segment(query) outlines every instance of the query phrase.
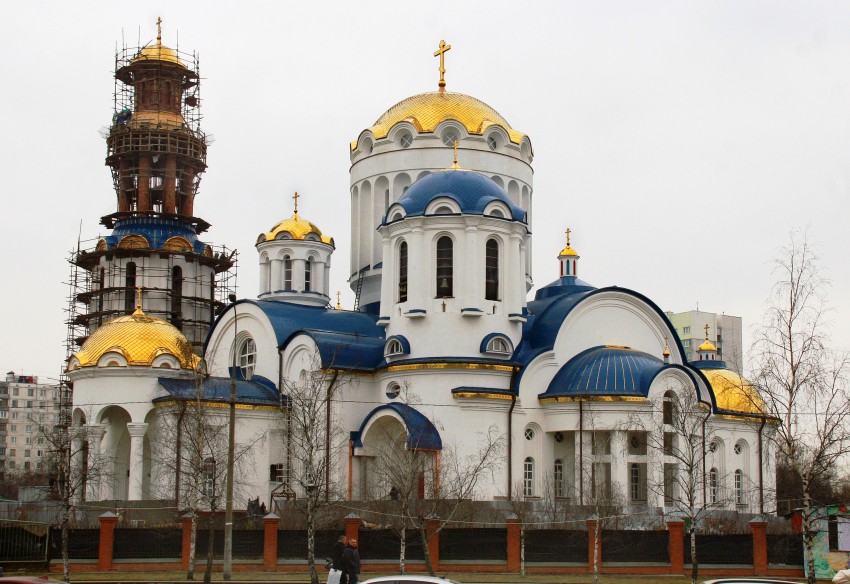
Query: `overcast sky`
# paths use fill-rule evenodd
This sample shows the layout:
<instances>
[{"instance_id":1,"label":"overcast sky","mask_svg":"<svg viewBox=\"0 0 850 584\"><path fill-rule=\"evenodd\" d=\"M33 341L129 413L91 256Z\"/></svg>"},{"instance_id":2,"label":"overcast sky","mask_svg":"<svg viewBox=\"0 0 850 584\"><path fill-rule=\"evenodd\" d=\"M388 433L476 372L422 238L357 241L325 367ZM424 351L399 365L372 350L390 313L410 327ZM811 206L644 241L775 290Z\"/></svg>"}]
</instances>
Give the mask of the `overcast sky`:
<instances>
[{"instance_id":1,"label":"overcast sky","mask_svg":"<svg viewBox=\"0 0 850 584\"><path fill-rule=\"evenodd\" d=\"M760 319L772 282L770 261L793 229L806 229L819 246L823 273L830 281L834 346L850 349L850 270L848 266L850 203L850 2L684 2L393 2L17 2L6 7L0 45L0 162L3 209L0 353L5 370L57 378L64 356L67 257L81 230L84 241L106 233L98 218L117 209L100 128L111 123L115 45L155 39L157 15L163 17L163 42L200 53L204 130L215 135L195 211L214 226L201 238L239 248L238 296L255 296L258 282L255 237L292 212L292 191L300 192L300 213L336 239L330 289L343 289L343 305L353 306L353 294L346 284L350 252L349 143L401 98L436 89L438 60L432 56L441 38L453 45L446 62L448 89L475 96L498 110L514 128L530 136L534 149L534 281L539 287L554 279L565 227L572 227L583 278L597 286L616 284L643 292L667 311L700 309L742 316L747 346Z\"/></svg>"}]
</instances>

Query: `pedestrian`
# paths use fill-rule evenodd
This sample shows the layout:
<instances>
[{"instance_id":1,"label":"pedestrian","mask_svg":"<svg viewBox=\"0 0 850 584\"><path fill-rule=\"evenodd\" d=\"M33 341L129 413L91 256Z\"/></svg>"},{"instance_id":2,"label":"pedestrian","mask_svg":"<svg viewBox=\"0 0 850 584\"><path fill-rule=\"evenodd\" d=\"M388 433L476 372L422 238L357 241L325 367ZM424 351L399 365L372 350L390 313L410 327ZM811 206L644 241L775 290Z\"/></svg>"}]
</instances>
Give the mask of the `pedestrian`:
<instances>
[{"instance_id":1,"label":"pedestrian","mask_svg":"<svg viewBox=\"0 0 850 584\"><path fill-rule=\"evenodd\" d=\"M331 552L331 565L328 584L335 584L330 581L334 571L339 572L339 577L338 584L347 584L347 577L344 564L343 555L344 551L346 548L346 536L341 534L333 546Z\"/></svg>"},{"instance_id":2,"label":"pedestrian","mask_svg":"<svg viewBox=\"0 0 850 584\"><path fill-rule=\"evenodd\" d=\"M353 538L348 541L348 545L343 552L343 562L348 579L348 584L357 584L360 571L360 558L358 548L358 543L356 539Z\"/></svg>"}]
</instances>

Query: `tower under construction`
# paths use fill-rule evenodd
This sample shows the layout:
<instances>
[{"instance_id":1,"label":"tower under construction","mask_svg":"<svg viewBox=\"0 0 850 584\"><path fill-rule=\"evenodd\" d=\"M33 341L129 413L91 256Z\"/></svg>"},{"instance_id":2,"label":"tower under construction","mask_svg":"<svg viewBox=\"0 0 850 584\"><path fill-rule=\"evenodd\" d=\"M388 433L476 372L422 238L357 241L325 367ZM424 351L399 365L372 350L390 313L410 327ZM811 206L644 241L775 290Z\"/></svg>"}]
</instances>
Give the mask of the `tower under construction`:
<instances>
[{"instance_id":1,"label":"tower under construction","mask_svg":"<svg viewBox=\"0 0 850 584\"><path fill-rule=\"evenodd\" d=\"M100 219L112 233L97 239L86 250L80 245L72 254L72 263L68 348L72 352L104 322L135 310L137 288L142 288L142 302L146 313L169 321L181 330L199 353L215 316L235 290L236 251L202 242L199 237L210 225L195 215L194 206L206 160L209 138L201 129L200 80L197 55L181 53L162 44L161 23L158 19L156 40L140 47L123 47L116 52L114 110L111 125L102 131L107 143L106 165L111 169L116 197L116 211Z\"/></svg>"}]
</instances>

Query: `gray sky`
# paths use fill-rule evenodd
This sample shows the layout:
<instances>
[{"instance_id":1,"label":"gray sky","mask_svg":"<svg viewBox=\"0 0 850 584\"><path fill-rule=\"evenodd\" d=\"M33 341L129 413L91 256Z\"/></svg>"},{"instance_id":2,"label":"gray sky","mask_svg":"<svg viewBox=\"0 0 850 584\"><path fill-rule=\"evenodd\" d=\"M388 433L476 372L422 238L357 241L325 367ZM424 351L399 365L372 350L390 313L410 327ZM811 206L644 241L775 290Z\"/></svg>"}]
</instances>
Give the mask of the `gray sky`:
<instances>
[{"instance_id":1,"label":"gray sky","mask_svg":"<svg viewBox=\"0 0 850 584\"><path fill-rule=\"evenodd\" d=\"M349 250L348 143L401 98L436 89L438 62L432 55L442 37L454 47L447 55L447 89L475 96L498 110L514 128L529 135L534 147L534 280L539 287L554 279L565 227L573 228L573 245L582 255L580 275L596 286L616 284L643 292L668 311L700 309L743 316L747 346L772 282L770 260L794 228L805 228L820 247L823 272L830 280L834 346L850 349L850 272L847 267L850 148L850 2L640 1L616 2L190 2L19 2L6 7L0 45L0 160L3 209L2 367L57 378L64 356L67 253L75 245L82 220L83 240L105 232L98 218L116 209L100 128L111 123L115 43L153 40L157 15L164 19L163 42L199 52L205 130L215 135L195 212L214 225L202 238L240 249L239 297L257 294L256 236L292 213L292 191L300 191L300 213L336 239L330 289L343 289L343 304L351 308L354 294L346 286Z\"/></svg>"}]
</instances>

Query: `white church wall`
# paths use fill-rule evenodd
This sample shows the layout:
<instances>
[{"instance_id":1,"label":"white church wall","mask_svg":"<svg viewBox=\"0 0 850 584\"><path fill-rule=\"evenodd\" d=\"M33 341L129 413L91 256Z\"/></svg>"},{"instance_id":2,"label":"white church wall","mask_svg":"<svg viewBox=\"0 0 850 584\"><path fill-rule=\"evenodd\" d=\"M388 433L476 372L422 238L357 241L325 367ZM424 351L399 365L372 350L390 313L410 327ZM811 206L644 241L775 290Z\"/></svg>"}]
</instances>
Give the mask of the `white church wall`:
<instances>
[{"instance_id":1,"label":"white church wall","mask_svg":"<svg viewBox=\"0 0 850 584\"><path fill-rule=\"evenodd\" d=\"M249 337L254 340L257 352L254 372L277 384L279 367L276 335L263 311L252 303L241 303L229 307L213 330L209 340L205 357L211 376L229 377L229 368L234 362L234 354L243 340Z\"/></svg>"}]
</instances>

